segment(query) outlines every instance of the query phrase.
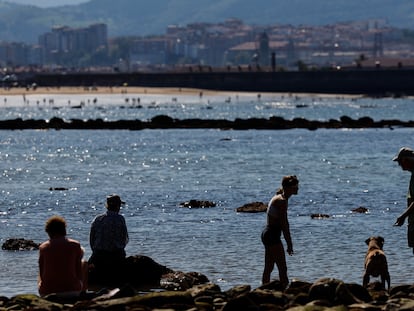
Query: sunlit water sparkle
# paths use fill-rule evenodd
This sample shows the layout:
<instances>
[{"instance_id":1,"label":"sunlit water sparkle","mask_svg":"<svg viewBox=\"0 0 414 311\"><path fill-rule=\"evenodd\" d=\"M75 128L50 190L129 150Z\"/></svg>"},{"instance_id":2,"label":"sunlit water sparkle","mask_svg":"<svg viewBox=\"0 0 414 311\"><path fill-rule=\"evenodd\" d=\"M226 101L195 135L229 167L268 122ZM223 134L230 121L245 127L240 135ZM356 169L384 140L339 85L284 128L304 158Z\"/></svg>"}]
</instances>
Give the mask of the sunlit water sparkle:
<instances>
[{"instance_id":1,"label":"sunlit water sparkle","mask_svg":"<svg viewBox=\"0 0 414 311\"><path fill-rule=\"evenodd\" d=\"M405 207L409 175L390 160L402 145L414 146L413 129L395 129L322 130L310 131L301 129L277 131L168 130L116 131L96 130L0 131L0 171L2 182L0 201L0 243L11 237L21 237L40 242L47 239L43 224L50 215L59 214L67 219L71 237L79 240L86 250L86 258L90 255L88 240L90 224L95 215L104 211L105 195L118 192L127 203L122 210L128 224L130 240L126 250L128 255L143 254L175 270L202 272L223 289L240 284L260 285L264 251L259 237L265 222L265 214L243 214L234 212L236 208L246 203L257 201L268 202L285 174L296 174L300 180L299 194L290 199L289 214L295 254L288 258L289 277L312 282L321 277L334 277L349 282L361 283L366 238L372 235L383 235L393 284L414 282L414 258L406 242L406 228L393 227L394 221ZM29 97L29 103L23 104L21 96L8 96L0 118L47 119L57 116L66 119L149 119L156 115L164 114L177 118L237 118L282 116L288 119L296 117L323 120L347 115L354 118L369 116L376 120L387 119L409 120L414 115L412 99L383 99L266 95L258 99L256 94L232 95L230 103L225 103L228 95L205 96L147 95L143 94L97 95L97 103L88 95L54 95L53 106L40 94ZM0 275L1 295L12 296L21 293L36 293L37 251L17 252L0 251ZM178 204L191 199L208 200L218 203L215 208L195 209L182 208ZM360 205L369 208L368 214L355 214L350 211ZM330 214L330 219L310 219L313 213ZM132 107L131 97L140 98L140 107ZM49 191L56 187L65 187L68 191ZM82 108L70 108L83 102ZM276 270L271 277L277 278Z\"/></svg>"}]
</instances>

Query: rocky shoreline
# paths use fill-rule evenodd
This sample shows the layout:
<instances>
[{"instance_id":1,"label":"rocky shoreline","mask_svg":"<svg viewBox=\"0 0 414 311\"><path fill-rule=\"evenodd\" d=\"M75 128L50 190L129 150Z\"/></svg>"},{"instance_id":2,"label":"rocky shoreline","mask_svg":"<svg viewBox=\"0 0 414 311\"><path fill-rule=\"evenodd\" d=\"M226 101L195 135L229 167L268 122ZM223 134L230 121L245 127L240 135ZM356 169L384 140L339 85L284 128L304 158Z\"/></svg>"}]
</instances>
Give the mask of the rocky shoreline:
<instances>
[{"instance_id":1,"label":"rocky shoreline","mask_svg":"<svg viewBox=\"0 0 414 311\"><path fill-rule=\"evenodd\" d=\"M335 119L331 119L327 121L322 121L308 120L304 118L295 118L291 120L287 120L281 117L260 118L236 119L234 121L221 119L175 119L165 115L158 115L148 121L132 120L105 121L101 119L89 120L72 119L68 121L55 117L49 120L24 120L20 118L0 121L0 130L49 129L54 129L58 130L63 129L100 130L132 130L155 129L203 129L207 128L227 130L246 130L250 129L265 130L285 130L298 128L312 130L323 129L362 128L387 128L391 129L401 127L414 127L414 121L386 120L375 121L369 117L363 117L358 119L354 119L347 116L342 116L339 120Z\"/></svg>"},{"instance_id":2,"label":"rocky shoreline","mask_svg":"<svg viewBox=\"0 0 414 311\"><path fill-rule=\"evenodd\" d=\"M325 278L312 283L300 281L292 281L288 289L282 290L279 282L275 281L255 289L248 285L236 286L223 292L218 285L208 282L201 284L195 285L185 290L170 290L146 292L139 292L128 286L108 292L98 296L91 296L87 293L79 296L66 296L50 295L44 298L31 294L18 295L10 298L0 296L0 310L46 310L50 311L65 310L158 310L185 310L189 311L206 310L234 311L247 310L288 310L292 311L347 310L370 310L374 311L414 310L414 285L401 285L393 287L388 291L381 289L379 283L371 283L367 289L358 284L347 284L340 280L331 278Z\"/></svg>"},{"instance_id":3,"label":"rocky shoreline","mask_svg":"<svg viewBox=\"0 0 414 311\"><path fill-rule=\"evenodd\" d=\"M346 283L336 278L322 278L312 283L294 279L287 288L283 289L279 281L273 281L260 287L253 289L247 284L236 286L227 290L222 290L218 285L213 283L203 274L196 272L187 272L175 271L159 264L149 257L138 255L127 257L129 262L127 272L128 280L124 280L116 286L104 286L92 282L89 288L95 290L77 294L53 294L43 297L33 294L21 294L11 297L0 296L0 311L13 310L43 310L47 311L74 310L140 310L145 311L154 310L219 311L258 310L276 310L305 311L333 310L337 311L348 310L356 311L363 310L377 311L414 310L414 285L396 285L387 290L383 288L380 282L371 282L366 288L359 284L353 283ZM2 250L36 250L38 245L31 240L19 239L9 239L2 246ZM261 206L260 202L254 202L253 206Z\"/></svg>"}]
</instances>

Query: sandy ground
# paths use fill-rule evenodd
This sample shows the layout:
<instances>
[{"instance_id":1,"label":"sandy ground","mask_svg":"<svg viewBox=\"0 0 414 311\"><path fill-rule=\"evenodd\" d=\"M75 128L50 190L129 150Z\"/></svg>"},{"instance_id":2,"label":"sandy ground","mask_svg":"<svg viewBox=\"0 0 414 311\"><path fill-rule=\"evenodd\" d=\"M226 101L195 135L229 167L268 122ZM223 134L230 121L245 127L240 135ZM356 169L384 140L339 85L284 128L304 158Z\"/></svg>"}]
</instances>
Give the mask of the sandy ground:
<instances>
[{"instance_id":1,"label":"sandy ground","mask_svg":"<svg viewBox=\"0 0 414 311\"><path fill-rule=\"evenodd\" d=\"M28 89L21 87L14 87L8 89L4 88L0 88L0 96L14 95L49 94L164 94L199 95L233 94L236 92L221 92L217 91L183 88L161 88L139 87L98 87L94 88L74 87L38 87L35 89L30 88Z\"/></svg>"},{"instance_id":2,"label":"sandy ground","mask_svg":"<svg viewBox=\"0 0 414 311\"><path fill-rule=\"evenodd\" d=\"M356 98L363 97L363 95L335 94L319 94L297 93L279 93L247 92L225 91L210 90L200 89L184 88L136 87L98 87L94 88L76 87L37 87L36 89L20 87L15 87L8 89L4 88L0 88L0 96L23 95L30 95L34 94L38 95L47 94L87 94L91 95L106 94L155 94L165 95L169 94L174 95L205 96L223 95L232 96L236 94L241 95L256 95L290 97L294 96L298 97L302 97L347 98Z\"/></svg>"}]
</instances>

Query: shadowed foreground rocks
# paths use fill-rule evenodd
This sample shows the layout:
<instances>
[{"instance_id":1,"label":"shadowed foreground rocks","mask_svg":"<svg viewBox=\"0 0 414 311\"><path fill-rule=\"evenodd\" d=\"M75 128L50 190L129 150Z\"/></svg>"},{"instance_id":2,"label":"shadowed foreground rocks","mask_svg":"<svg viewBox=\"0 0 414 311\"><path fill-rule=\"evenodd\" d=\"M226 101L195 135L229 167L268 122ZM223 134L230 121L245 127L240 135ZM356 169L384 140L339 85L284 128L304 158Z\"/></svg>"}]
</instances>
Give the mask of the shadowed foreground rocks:
<instances>
[{"instance_id":1,"label":"shadowed foreground rocks","mask_svg":"<svg viewBox=\"0 0 414 311\"><path fill-rule=\"evenodd\" d=\"M174 119L165 115L154 116L150 121L131 120L105 121L101 119L91 120L84 120L74 119L67 121L56 117L49 120L23 120L19 118L11 120L4 120L0 121L0 130L35 129L120 129L134 130L153 129L200 129L207 128L244 130L251 129L259 129L276 130L300 128L314 130L321 128L333 129L348 128L383 128L404 127L414 127L414 121L387 120L375 121L369 117L364 117L357 119L353 119L344 115L338 120L333 119L326 121L315 121L302 118L296 118L292 120L285 120L284 118L273 116L268 119L264 118L234 119L234 121L218 119L183 119L185 120Z\"/></svg>"},{"instance_id":2,"label":"shadowed foreground rocks","mask_svg":"<svg viewBox=\"0 0 414 311\"><path fill-rule=\"evenodd\" d=\"M100 296L94 297L80 296L76 298L64 298L51 295L44 298L29 294L18 295L11 298L0 297L0 310L120 310L195 310L214 310L229 311L252 310L289 310L293 311L346 310L414 310L414 285L403 285L392 287L390 292L381 289L379 283L371 283L367 289L357 284L347 284L338 279L324 278L312 283L300 281L293 281L287 289L282 292L279 281L275 281L255 289L251 289L249 285L236 286L223 292L217 284L208 283L195 285L186 290L141 292L135 292L130 288L122 288Z\"/></svg>"}]
</instances>

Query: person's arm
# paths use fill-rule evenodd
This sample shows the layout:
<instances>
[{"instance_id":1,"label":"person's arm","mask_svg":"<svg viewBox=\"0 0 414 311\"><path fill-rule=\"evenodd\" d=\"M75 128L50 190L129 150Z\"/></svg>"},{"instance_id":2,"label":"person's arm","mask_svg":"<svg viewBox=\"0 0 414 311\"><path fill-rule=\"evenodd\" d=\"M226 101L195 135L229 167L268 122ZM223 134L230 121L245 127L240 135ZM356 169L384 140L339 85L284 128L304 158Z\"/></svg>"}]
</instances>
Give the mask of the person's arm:
<instances>
[{"instance_id":1,"label":"person's arm","mask_svg":"<svg viewBox=\"0 0 414 311\"><path fill-rule=\"evenodd\" d=\"M125 218L123 220L123 227L124 243L125 246L124 247L127 245L129 241L129 237L127 228Z\"/></svg>"},{"instance_id":2,"label":"person's arm","mask_svg":"<svg viewBox=\"0 0 414 311\"><path fill-rule=\"evenodd\" d=\"M83 282L84 277L83 276L82 265L83 251L80 245L79 244L79 249L77 250L78 254L77 253L75 267L77 279L81 282Z\"/></svg>"},{"instance_id":3,"label":"person's arm","mask_svg":"<svg viewBox=\"0 0 414 311\"><path fill-rule=\"evenodd\" d=\"M407 208L397 219L394 225L397 226L401 226L403 225L405 220L408 216L414 212L414 200Z\"/></svg>"},{"instance_id":4,"label":"person's arm","mask_svg":"<svg viewBox=\"0 0 414 311\"><path fill-rule=\"evenodd\" d=\"M287 202L286 204L282 204L279 209L280 213L280 223L284 238L287 244L287 252L289 255L293 255L293 246L290 232L290 228L287 215Z\"/></svg>"},{"instance_id":5,"label":"person's arm","mask_svg":"<svg viewBox=\"0 0 414 311\"><path fill-rule=\"evenodd\" d=\"M92 223L90 231L89 240L90 246L92 250L93 251L94 251L95 237L95 230L94 223Z\"/></svg>"},{"instance_id":6,"label":"person's arm","mask_svg":"<svg viewBox=\"0 0 414 311\"><path fill-rule=\"evenodd\" d=\"M42 279L43 271L44 268L43 267L43 253L41 249L39 251L39 257L38 261L39 269L39 281L43 280Z\"/></svg>"}]
</instances>

